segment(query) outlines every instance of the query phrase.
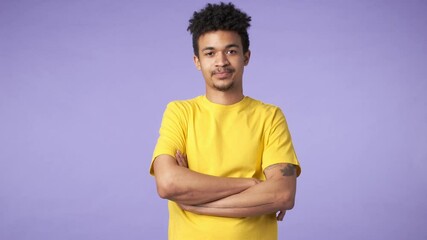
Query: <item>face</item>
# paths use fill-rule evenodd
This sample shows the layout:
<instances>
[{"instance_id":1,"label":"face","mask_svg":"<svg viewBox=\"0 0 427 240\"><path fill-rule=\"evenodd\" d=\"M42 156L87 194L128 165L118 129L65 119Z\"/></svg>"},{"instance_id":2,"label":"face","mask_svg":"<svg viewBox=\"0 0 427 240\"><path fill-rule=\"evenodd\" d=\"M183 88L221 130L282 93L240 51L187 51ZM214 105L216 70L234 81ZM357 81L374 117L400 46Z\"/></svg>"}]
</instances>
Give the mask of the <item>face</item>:
<instances>
[{"instance_id":1,"label":"face","mask_svg":"<svg viewBox=\"0 0 427 240\"><path fill-rule=\"evenodd\" d=\"M206 83L206 91L218 91L225 92L242 91L242 79L244 67L248 64L250 56L250 52L243 53L241 38L236 32L219 30L206 33L200 36L198 40L199 52L199 57L194 56L194 61L196 66L202 73Z\"/></svg>"}]
</instances>

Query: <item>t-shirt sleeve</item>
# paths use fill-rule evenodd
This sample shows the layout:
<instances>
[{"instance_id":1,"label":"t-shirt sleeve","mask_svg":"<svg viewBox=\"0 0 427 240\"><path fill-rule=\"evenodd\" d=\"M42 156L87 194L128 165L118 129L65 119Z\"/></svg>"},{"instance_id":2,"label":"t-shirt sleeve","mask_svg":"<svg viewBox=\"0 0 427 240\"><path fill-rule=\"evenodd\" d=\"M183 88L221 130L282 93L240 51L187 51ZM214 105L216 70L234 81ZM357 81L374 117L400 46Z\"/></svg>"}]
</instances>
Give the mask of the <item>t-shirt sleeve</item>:
<instances>
[{"instance_id":1,"label":"t-shirt sleeve","mask_svg":"<svg viewBox=\"0 0 427 240\"><path fill-rule=\"evenodd\" d=\"M167 106L164 112L162 121L156 146L154 150L150 166L150 174L154 175L153 163L156 157L165 154L170 156L175 157L176 151L179 150L182 152L185 152L185 134L186 124L185 111L181 108L174 102L170 102Z\"/></svg>"},{"instance_id":2,"label":"t-shirt sleeve","mask_svg":"<svg viewBox=\"0 0 427 240\"><path fill-rule=\"evenodd\" d=\"M287 123L285 117L279 107L273 112L272 120L270 126L267 130L264 142L264 149L262 159L262 167L264 171L268 166L279 163L289 163L295 165L297 172L297 176L299 176L301 172L301 168L294 149L290 133L288 129Z\"/></svg>"}]
</instances>

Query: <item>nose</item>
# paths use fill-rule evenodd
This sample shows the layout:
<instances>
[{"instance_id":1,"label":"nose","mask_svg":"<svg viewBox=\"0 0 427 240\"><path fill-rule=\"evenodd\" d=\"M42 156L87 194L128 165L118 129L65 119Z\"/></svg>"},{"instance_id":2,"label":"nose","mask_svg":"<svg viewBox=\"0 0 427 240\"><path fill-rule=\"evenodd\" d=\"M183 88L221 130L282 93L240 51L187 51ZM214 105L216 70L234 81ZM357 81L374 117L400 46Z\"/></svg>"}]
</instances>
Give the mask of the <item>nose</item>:
<instances>
[{"instance_id":1,"label":"nose","mask_svg":"<svg viewBox=\"0 0 427 240\"><path fill-rule=\"evenodd\" d=\"M215 65L218 67L227 66L229 63L228 59L226 54L222 52L218 52L218 53L215 60Z\"/></svg>"}]
</instances>

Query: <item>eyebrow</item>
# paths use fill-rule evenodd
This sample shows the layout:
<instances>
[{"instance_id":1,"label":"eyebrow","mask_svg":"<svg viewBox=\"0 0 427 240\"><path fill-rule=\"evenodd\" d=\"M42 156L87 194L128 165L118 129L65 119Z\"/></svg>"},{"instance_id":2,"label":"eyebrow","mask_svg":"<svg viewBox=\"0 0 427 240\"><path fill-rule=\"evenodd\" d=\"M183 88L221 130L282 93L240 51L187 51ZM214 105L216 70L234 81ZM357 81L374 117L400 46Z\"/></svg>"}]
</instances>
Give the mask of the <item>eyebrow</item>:
<instances>
[{"instance_id":1,"label":"eyebrow","mask_svg":"<svg viewBox=\"0 0 427 240\"><path fill-rule=\"evenodd\" d=\"M233 48L234 47L236 48L240 48L239 45L235 44L230 44L226 46L225 49ZM202 49L202 51L213 50L215 50L215 48L213 47L206 47Z\"/></svg>"}]
</instances>

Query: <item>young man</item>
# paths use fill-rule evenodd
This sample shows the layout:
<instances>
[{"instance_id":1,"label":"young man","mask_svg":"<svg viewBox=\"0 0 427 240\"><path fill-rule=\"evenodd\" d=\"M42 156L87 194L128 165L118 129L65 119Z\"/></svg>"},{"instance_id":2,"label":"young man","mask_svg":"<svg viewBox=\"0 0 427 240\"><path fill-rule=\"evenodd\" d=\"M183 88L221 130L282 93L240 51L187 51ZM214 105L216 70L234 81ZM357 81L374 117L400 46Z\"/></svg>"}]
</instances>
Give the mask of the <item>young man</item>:
<instances>
[{"instance_id":1,"label":"young man","mask_svg":"<svg viewBox=\"0 0 427 240\"><path fill-rule=\"evenodd\" d=\"M206 86L206 95L183 101L175 101L168 104L164 114L160 130L160 135L154 152L150 173L155 176L159 197L169 199L169 239L277 239L277 220L282 221L286 211L294 206L296 187L296 178L301 172L284 116L278 107L260 102L244 95L242 84L243 72L250 59L249 40L247 31L251 18L231 4L220 4L208 4L204 9L194 13L188 28L193 37L194 61L196 68L202 72Z\"/></svg>"}]
</instances>

